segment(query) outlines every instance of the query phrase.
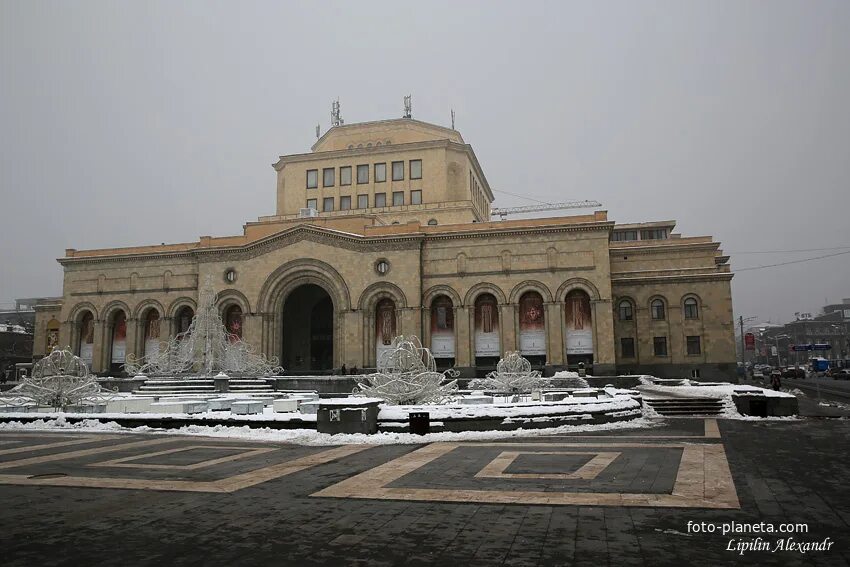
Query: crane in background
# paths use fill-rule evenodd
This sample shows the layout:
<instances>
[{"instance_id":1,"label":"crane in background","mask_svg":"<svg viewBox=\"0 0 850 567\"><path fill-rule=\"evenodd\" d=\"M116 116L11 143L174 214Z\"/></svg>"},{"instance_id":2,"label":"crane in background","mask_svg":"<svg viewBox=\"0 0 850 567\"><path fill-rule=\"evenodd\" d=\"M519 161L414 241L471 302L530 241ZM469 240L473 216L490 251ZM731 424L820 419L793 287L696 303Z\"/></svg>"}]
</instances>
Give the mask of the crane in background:
<instances>
[{"instance_id":1,"label":"crane in background","mask_svg":"<svg viewBox=\"0 0 850 567\"><path fill-rule=\"evenodd\" d=\"M501 220L505 220L509 214L518 214L544 211L574 209L585 208L595 208L603 206L598 201L592 200L582 200L578 201L571 201L556 203L544 203L533 205L514 207L495 207L491 208L491 217L499 216Z\"/></svg>"}]
</instances>

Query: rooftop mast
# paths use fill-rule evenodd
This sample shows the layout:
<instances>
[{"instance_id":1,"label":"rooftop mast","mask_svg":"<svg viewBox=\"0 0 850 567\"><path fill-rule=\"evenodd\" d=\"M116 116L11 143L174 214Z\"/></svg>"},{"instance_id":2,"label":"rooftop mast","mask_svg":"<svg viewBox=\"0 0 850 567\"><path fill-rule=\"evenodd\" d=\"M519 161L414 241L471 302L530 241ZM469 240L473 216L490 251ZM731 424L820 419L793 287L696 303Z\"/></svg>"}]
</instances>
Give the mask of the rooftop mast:
<instances>
[{"instance_id":1,"label":"rooftop mast","mask_svg":"<svg viewBox=\"0 0 850 567\"><path fill-rule=\"evenodd\" d=\"M344 121L341 116L340 109L340 105L339 98L332 102L331 123L332 127L336 127L344 124Z\"/></svg>"}]
</instances>

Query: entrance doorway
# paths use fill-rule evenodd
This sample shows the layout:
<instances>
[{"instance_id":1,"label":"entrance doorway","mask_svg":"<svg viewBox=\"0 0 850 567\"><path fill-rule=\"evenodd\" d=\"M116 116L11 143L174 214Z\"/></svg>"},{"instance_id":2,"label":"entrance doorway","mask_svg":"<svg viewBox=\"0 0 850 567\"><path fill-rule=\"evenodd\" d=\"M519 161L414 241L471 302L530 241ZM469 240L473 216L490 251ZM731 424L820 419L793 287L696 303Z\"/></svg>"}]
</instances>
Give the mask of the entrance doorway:
<instances>
[{"instance_id":1,"label":"entrance doorway","mask_svg":"<svg viewBox=\"0 0 850 567\"><path fill-rule=\"evenodd\" d=\"M333 370L334 358L333 346L334 342L334 309L332 300L324 289L314 284L305 284L295 289L286 299L283 310L283 337L281 362L287 374L327 374Z\"/></svg>"}]
</instances>

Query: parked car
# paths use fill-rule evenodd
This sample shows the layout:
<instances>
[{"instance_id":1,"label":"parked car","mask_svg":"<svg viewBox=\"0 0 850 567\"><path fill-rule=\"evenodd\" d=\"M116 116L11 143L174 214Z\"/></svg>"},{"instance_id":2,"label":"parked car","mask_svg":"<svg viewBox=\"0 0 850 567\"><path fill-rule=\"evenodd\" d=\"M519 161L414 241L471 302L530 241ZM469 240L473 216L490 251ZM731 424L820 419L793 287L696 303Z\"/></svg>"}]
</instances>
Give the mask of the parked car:
<instances>
[{"instance_id":1,"label":"parked car","mask_svg":"<svg viewBox=\"0 0 850 567\"><path fill-rule=\"evenodd\" d=\"M839 369L832 369L831 375L833 379L839 379L850 380L850 369L844 368Z\"/></svg>"},{"instance_id":2,"label":"parked car","mask_svg":"<svg viewBox=\"0 0 850 567\"><path fill-rule=\"evenodd\" d=\"M782 378L789 378L806 379L806 373L805 369L801 368L793 367L788 367L781 371Z\"/></svg>"}]
</instances>

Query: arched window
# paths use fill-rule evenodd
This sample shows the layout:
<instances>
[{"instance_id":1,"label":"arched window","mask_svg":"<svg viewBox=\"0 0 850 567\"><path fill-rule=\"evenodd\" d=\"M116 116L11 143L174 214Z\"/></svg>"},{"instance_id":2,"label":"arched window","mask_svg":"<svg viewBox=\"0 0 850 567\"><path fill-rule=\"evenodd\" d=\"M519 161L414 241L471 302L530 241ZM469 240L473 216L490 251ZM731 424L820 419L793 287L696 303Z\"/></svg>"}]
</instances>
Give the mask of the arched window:
<instances>
[{"instance_id":1,"label":"arched window","mask_svg":"<svg viewBox=\"0 0 850 567\"><path fill-rule=\"evenodd\" d=\"M699 311L697 299L690 297L684 300L684 315L686 319L699 319Z\"/></svg>"},{"instance_id":2,"label":"arched window","mask_svg":"<svg viewBox=\"0 0 850 567\"><path fill-rule=\"evenodd\" d=\"M475 357L497 357L501 354L500 345L498 302L495 297L489 293L482 293L475 299L475 319L474 323Z\"/></svg>"},{"instance_id":3,"label":"arched window","mask_svg":"<svg viewBox=\"0 0 850 567\"><path fill-rule=\"evenodd\" d=\"M519 327L520 334L519 339L520 352L524 355L539 356L544 356L546 351L545 314L542 297L537 291L528 291L519 298L519 314L520 318Z\"/></svg>"},{"instance_id":4,"label":"arched window","mask_svg":"<svg viewBox=\"0 0 850 567\"><path fill-rule=\"evenodd\" d=\"M243 331L242 308L238 305L232 305L226 309L224 320L226 329L229 334L231 342L235 342L241 340Z\"/></svg>"},{"instance_id":5,"label":"arched window","mask_svg":"<svg viewBox=\"0 0 850 567\"><path fill-rule=\"evenodd\" d=\"M94 319L92 313L87 311L83 315L80 319L78 330L78 340L77 351L79 356L91 366L92 361L94 333Z\"/></svg>"},{"instance_id":6,"label":"arched window","mask_svg":"<svg viewBox=\"0 0 850 567\"><path fill-rule=\"evenodd\" d=\"M111 323L112 336L111 345L111 359L110 357L111 366L110 370L116 372L120 370L120 366L125 362L126 350L127 320L124 310L118 310L113 317Z\"/></svg>"},{"instance_id":7,"label":"arched window","mask_svg":"<svg viewBox=\"0 0 850 567\"><path fill-rule=\"evenodd\" d=\"M194 317L194 312L192 308L188 306L184 306L179 309L175 318L175 335L187 332Z\"/></svg>"},{"instance_id":8,"label":"arched window","mask_svg":"<svg viewBox=\"0 0 850 567\"><path fill-rule=\"evenodd\" d=\"M435 358L455 358L454 312L452 300L443 294L435 298L431 305L431 319L430 323L431 337L431 351Z\"/></svg>"},{"instance_id":9,"label":"arched window","mask_svg":"<svg viewBox=\"0 0 850 567\"><path fill-rule=\"evenodd\" d=\"M650 303L651 311L651 318L654 320L663 320L666 318L664 302L660 299L655 299Z\"/></svg>"},{"instance_id":10,"label":"arched window","mask_svg":"<svg viewBox=\"0 0 850 567\"><path fill-rule=\"evenodd\" d=\"M59 339L60 323L56 319L52 319L47 323L46 344L45 353L49 354L56 348L58 347Z\"/></svg>"},{"instance_id":11,"label":"arched window","mask_svg":"<svg viewBox=\"0 0 850 567\"><path fill-rule=\"evenodd\" d=\"M438 221L435 219L430 219L427 224L430 226L436 226L438 225Z\"/></svg>"},{"instance_id":12,"label":"arched window","mask_svg":"<svg viewBox=\"0 0 850 567\"><path fill-rule=\"evenodd\" d=\"M160 330L160 317L159 313L156 309L150 308L147 313L144 320L144 355L152 355L159 352Z\"/></svg>"},{"instance_id":13,"label":"arched window","mask_svg":"<svg viewBox=\"0 0 850 567\"><path fill-rule=\"evenodd\" d=\"M632 303L628 300L621 300L618 305L618 317L620 321L629 321L633 320L633 308Z\"/></svg>"}]
</instances>

